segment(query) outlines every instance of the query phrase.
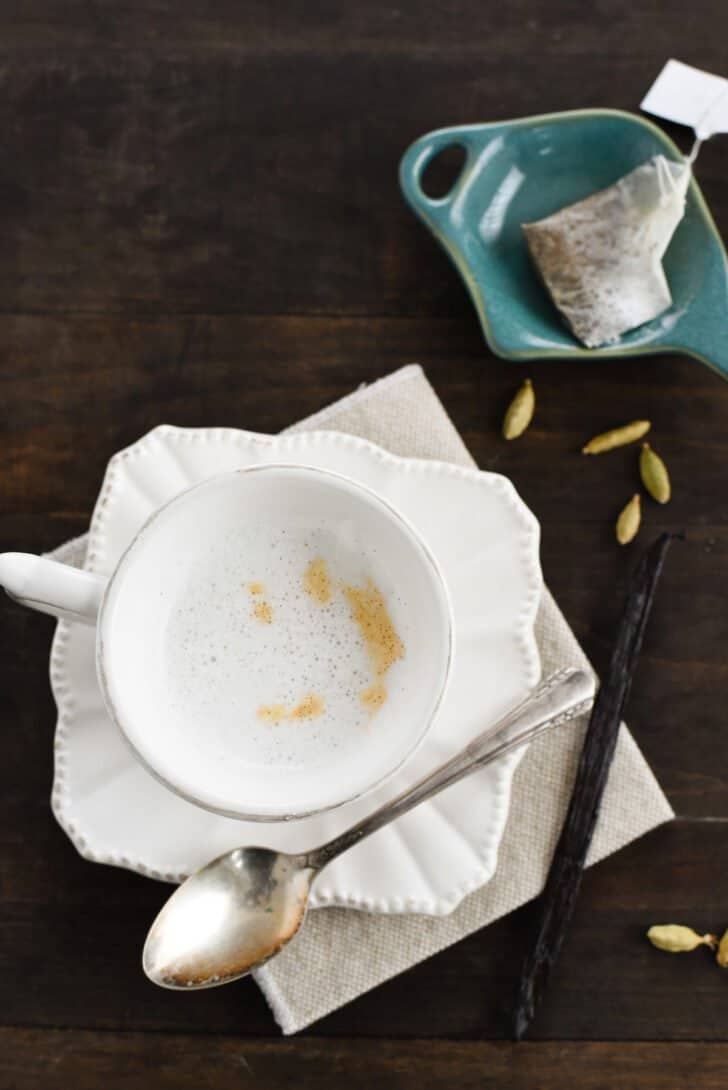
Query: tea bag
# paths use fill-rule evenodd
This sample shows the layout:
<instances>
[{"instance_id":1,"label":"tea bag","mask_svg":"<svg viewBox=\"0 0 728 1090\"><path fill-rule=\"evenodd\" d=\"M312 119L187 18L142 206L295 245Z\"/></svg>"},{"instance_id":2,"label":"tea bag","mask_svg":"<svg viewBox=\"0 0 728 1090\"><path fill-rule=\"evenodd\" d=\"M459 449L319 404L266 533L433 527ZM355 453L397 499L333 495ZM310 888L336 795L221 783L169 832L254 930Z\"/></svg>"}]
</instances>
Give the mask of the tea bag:
<instances>
[{"instance_id":1,"label":"tea bag","mask_svg":"<svg viewBox=\"0 0 728 1090\"><path fill-rule=\"evenodd\" d=\"M577 338L590 348L615 342L620 335L662 314L673 301L661 261L677 226L684 214L685 197L691 174L690 161L673 162L658 154L612 185L537 222L522 225L530 252L548 291Z\"/></svg>"}]
</instances>

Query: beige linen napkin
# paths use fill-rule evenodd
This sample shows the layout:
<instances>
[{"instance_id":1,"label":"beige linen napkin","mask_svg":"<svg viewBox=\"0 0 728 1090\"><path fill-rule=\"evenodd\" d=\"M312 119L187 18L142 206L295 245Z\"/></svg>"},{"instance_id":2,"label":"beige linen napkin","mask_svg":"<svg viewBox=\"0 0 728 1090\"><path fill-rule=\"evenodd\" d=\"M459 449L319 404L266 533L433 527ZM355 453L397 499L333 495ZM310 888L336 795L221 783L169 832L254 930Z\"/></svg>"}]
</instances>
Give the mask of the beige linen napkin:
<instances>
[{"instance_id":1,"label":"beige linen napkin","mask_svg":"<svg viewBox=\"0 0 728 1090\"><path fill-rule=\"evenodd\" d=\"M447 917L373 915L348 909L319 909L310 913L304 931L272 962L254 975L285 1034L294 1033L372 988L529 901L542 889L569 799L580 748L580 731L556 732L532 744L515 774L509 815L495 875L488 884L470 895ZM474 462L419 366L412 365L358 391L289 429L294 430L328 429L362 436L401 456L428 457L471 466ZM628 730L622 727L588 861L594 863L675 815ZM546 588L535 625L543 673L568 665L588 665L584 653ZM82 563L86 540L80 538L57 551L57 557L71 563ZM342 948L350 952L346 958L339 957Z\"/></svg>"}]
</instances>

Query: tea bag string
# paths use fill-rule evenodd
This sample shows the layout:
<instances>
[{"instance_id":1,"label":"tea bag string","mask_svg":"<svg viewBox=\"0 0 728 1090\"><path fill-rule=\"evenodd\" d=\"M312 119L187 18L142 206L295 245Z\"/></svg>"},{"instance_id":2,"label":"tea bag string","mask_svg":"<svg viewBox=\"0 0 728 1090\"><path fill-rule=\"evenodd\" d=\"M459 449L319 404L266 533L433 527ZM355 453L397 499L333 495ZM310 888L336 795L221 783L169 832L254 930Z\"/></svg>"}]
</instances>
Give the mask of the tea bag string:
<instances>
[{"instance_id":1,"label":"tea bag string","mask_svg":"<svg viewBox=\"0 0 728 1090\"><path fill-rule=\"evenodd\" d=\"M696 136L690 151L686 159L687 164L692 168L692 166L696 160L705 138L700 136Z\"/></svg>"},{"instance_id":2,"label":"tea bag string","mask_svg":"<svg viewBox=\"0 0 728 1090\"><path fill-rule=\"evenodd\" d=\"M722 88L713 100L712 100L693 126L696 137L689 154L687 158L687 163L691 166L695 161L702 145L713 134L710 132L705 133L703 129L703 125L705 121L715 108L728 92Z\"/></svg>"}]
</instances>

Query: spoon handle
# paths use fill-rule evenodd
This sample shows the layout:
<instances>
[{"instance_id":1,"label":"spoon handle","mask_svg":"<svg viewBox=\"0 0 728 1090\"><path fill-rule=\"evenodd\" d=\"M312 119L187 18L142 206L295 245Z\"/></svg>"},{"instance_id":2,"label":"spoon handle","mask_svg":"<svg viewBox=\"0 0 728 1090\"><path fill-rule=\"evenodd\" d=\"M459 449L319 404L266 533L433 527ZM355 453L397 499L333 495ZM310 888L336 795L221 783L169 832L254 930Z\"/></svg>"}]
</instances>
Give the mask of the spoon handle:
<instances>
[{"instance_id":1,"label":"spoon handle","mask_svg":"<svg viewBox=\"0 0 728 1090\"><path fill-rule=\"evenodd\" d=\"M583 670L567 668L551 675L534 690L525 700L497 722L489 727L446 763L327 843L307 853L307 864L317 871L364 838L401 816L422 802L507 753L533 740L549 729L574 720L590 707L594 693L594 679Z\"/></svg>"}]
</instances>

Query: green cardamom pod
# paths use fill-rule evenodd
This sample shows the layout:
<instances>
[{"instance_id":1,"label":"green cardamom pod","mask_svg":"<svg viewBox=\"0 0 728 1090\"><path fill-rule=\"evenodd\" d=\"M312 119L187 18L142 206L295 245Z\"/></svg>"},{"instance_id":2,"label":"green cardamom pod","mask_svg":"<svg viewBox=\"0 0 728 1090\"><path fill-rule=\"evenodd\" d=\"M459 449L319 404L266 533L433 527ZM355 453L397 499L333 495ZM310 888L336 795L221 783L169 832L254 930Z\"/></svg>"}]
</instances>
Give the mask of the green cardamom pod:
<instances>
[{"instance_id":1,"label":"green cardamom pod","mask_svg":"<svg viewBox=\"0 0 728 1090\"><path fill-rule=\"evenodd\" d=\"M641 499L639 493L635 493L632 498L623 509L618 517L616 525L616 533L617 541L622 545L627 544L634 539L639 529L641 520Z\"/></svg>"},{"instance_id":2,"label":"green cardamom pod","mask_svg":"<svg viewBox=\"0 0 728 1090\"><path fill-rule=\"evenodd\" d=\"M664 462L648 444L644 443L641 450L639 464L641 478L646 489L657 502L664 504L671 499L671 487L669 475Z\"/></svg>"},{"instance_id":3,"label":"green cardamom pod","mask_svg":"<svg viewBox=\"0 0 728 1090\"><path fill-rule=\"evenodd\" d=\"M643 437L650 430L651 422L644 420L637 420L599 434L593 437L582 449L582 453L590 455L602 453L635 441Z\"/></svg>"},{"instance_id":4,"label":"green cardamom pod","mask_svg":"<svg viewBox=\"0 0 728 1090\"><path fill-rule=\"evenodd\" d=\"M535 408L535 394L531 380L527 378L517 391L506 412L502 429L502 434L506 440L512 440L523 434L531 422Z\"/></svg>"},{"instance_id":5,"label":"green cardamom pod","mask_svg":"<svg viewBox=\"0 0 728 1090\"><path fill-rule=\"evenodd\" d=\"M726 930L719 942L716 957L717 964L722 968L728 968L728 930Z\"/></svg>"},{"instance_id":6,"label":"green cardamom pod","mask_svg":"<svg viewBox=\"0 0 728 1090\"><path fill-rule=\"evenodd\" d=\"M690 928L682 925L657 925L650 927L647 933L647 937L652 944L659 949L672 953L689 952L701 945L706 945L714 949L717 944L717 937L711 934L700 935Z\"/></svg>"}]
</instances>

